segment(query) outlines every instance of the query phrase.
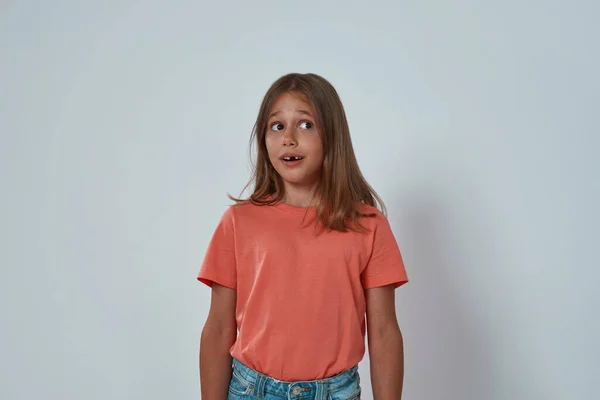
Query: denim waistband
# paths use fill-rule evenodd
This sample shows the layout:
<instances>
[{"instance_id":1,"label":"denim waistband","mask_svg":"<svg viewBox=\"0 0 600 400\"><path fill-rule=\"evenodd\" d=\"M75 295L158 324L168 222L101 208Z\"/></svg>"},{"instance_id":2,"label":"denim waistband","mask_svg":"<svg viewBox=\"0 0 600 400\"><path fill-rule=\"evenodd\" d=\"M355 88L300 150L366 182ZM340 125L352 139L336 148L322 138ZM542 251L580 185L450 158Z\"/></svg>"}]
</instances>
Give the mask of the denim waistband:
<instances>
[{"instance_id":1,"label":"denim waistband","mask_svg":"<svg viewBox=\"0 0 600 400\"><path fill-rule=\"evenodd\" d=\"M292 399L313 398L316 400L323 400L327 399L327 393L335 390L344 386L352 379L357 379L358 371L358 364L331 377L316 380L300 381L282 381L256 371L241 362L233 357L233 373L246 383L253 386L252 394L260 399L264 398L266 392Z\"/></svg>"}]
</instances>

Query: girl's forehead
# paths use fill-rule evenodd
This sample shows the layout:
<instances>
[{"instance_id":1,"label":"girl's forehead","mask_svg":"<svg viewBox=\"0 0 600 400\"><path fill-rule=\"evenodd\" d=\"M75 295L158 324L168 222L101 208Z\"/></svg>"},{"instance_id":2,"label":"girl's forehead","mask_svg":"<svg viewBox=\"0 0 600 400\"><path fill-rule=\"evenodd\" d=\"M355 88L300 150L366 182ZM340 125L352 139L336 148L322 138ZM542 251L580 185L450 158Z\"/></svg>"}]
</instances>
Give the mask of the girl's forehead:
<instances>
[{"instance_id":1,"label":"girl's forehead","mask_svg":"<svg viewBox=\"0 0 600 400\"><path fill-rule=\"evenodd\" d=\"M308 99L303 93L297 92L285 92L278 96L273 103L272 108L271 106L270 115L279 111L294 111L301 110L308 111L312 114L314 113L314 109L312 105Z\"/></svg>"}]
</instances>

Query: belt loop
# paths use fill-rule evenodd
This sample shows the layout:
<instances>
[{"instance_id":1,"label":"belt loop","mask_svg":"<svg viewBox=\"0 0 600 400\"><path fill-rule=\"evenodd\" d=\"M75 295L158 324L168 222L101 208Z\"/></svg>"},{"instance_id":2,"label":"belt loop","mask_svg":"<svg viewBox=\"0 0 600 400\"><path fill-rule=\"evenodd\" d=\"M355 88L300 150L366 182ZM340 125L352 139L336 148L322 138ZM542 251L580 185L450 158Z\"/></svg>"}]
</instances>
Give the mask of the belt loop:
<instances>
[{"instance_id":1,"label":"belt loop","mask_svg":"<svg viewBox=\"0 0 600 400\"><path fill-rule=\"evenodd\" d=\"M265 388L267 380L267 377L262 374L258 373L256 381L252 390L252 395L262 400L265 396Z\"/></svg>"},{"instance_id":2,"label":"belt loop","mask_svg":"<svg viewBox=\"0 0 600 400\"><path fill-rule=\"evenodd\" d=\"M317 382L317 386L315 396L315 400L327 400L328 390L328 383L324 382Z\"/></svg>"}]
</instances>

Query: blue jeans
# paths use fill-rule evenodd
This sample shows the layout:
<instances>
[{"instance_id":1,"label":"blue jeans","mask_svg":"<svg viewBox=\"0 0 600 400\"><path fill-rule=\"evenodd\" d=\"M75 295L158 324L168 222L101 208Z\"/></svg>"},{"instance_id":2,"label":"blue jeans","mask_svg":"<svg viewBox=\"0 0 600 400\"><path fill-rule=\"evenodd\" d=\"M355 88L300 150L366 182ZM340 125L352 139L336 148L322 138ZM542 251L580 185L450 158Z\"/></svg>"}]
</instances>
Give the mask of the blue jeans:
<instances>
[{"instance_id":1,"label":"blue jeans","mask_svg":"<svg viewBox=\"0 0 600 400\"><path fill-rule=\"evenodd\" d=\"M301 400L353 400L360 399L361 390L360 383L360 378L357 365L334 376L317 380L305 381L295 381L291 382L281 381L258 372L245 365L233 357L232 374L229 387L228 400L250 400L254 399L265 400L290 400L294 399Z\"/></svg>"}]
</instances>

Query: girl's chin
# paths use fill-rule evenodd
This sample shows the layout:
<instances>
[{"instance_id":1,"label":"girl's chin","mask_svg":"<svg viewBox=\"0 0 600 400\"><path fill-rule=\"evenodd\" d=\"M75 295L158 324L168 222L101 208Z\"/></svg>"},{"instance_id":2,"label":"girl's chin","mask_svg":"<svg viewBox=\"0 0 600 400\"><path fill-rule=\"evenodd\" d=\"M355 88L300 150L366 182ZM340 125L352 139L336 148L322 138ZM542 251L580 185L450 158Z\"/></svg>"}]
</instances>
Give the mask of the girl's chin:
<instances>
[{"instance_id":1,"label":"girl's chin","mask_svg":"<svg viewBox=\"0 0 600 400\"><path fill-rule=\"evenodd\" d=\"M313 173L311 174L299 169L289 170L284 169L277 171L282 179L286 184L301 186L310 186L315 184L318 179L318 173Z\"/></svg>"}]
</instances>

